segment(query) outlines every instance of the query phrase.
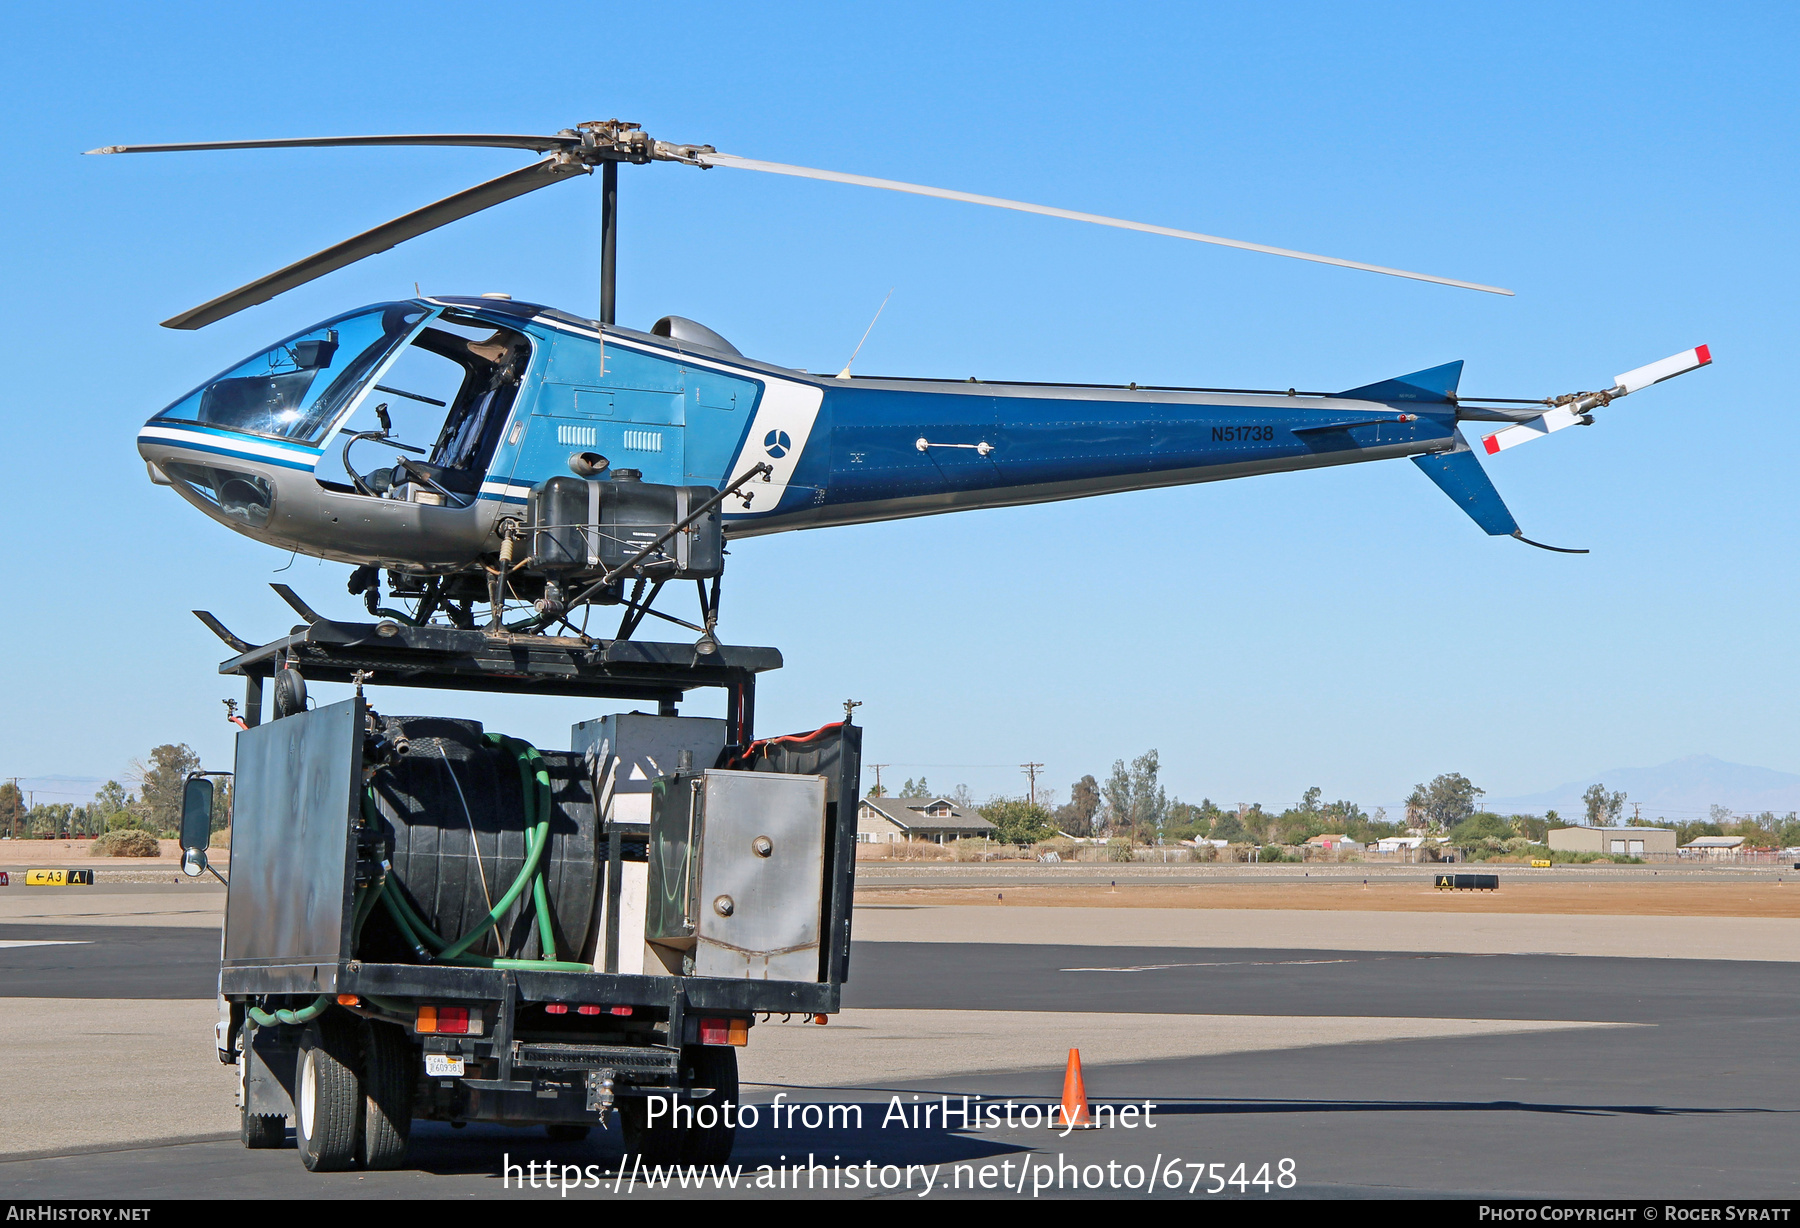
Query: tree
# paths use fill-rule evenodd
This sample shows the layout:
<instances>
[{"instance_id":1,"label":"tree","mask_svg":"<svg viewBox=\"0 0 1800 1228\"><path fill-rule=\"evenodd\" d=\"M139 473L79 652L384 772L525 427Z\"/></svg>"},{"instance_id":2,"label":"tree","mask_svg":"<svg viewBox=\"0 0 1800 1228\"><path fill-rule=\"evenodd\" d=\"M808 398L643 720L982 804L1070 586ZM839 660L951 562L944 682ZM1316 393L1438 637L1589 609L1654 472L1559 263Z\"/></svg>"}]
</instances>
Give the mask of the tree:
<instances>
[{"instance_id":1,"label":"tree","mask_svg":"<svg viewBox=\"0 0 1800 1228\"><path fill-rule=\"evenodd\" d=\"M1211 838L1236 843L1244 842L1248 835L1239 817L1234 812L1225 812L1214 821L1211 832Z\"/></svg>"},{"instance_id":2,"label":"tree","mask_svg":"<svg viewBox=\"0 0 1800 1228\"><path fill-rule=\"evenodd\" d=\"M211 832L216 833L230 826L233 814L233 806L235 777L231 776L213 777L214 787L214 800L210 828Z\"/></svg>"},{"instance_id":3,"label":"tree","mask_svg":"<svg viewBox=\"0 0 1800 1228\"><path fill-rule=\"evenodd\" d=\"M1102 826L1116 836L1122 835L1129 824L1131 811L1131 778L1125 763L1122 759L1116 760L1108 780L1101 790L1103 805Z\"/></svg>"},{"instance_id":4,"label":"tree","mask_svg":"<svg viewBox=\"0 0 1800 1228\"><path fill-rule=\"evenodd\" d=\"M0 784L0 834L12 835L21 830L24 813L23 799L19 790L13 781L9 780Z\"/></svg>"},{"instance_id":5,"label":"tree","mask_svg":"<svg viewBox=\"0 0 1800 1228\"><path fill-rule=\"evenodd\" d=\"M867 791L865 796L879 798L887 796L887 789L878 783Z\"/></svg>"},{"instance_id":6,"label":"tree","mask_svg":"<svg viewBox=\"0 0 1800 1228\"><path fill-rule=\"evenodd\" d=\"M1595 783L1584 792L1583 799L1586 810L1586 824L1596 826L1617 825L1627 796L1623 791L1608 793L1603 784Z\"/></svg>"},{"instance_id":7,"label":"tree","mask_svg":"<svg viewBox=\"0 0 1800 1228\"><path fill-rule=\"evenodd\" d=\"M1499 816L1491 813L1479 813L1471 816L1455 826L1448 835L1448 842L1459 847L1468 847L1488 838L1504 840L1515 834L1509 824Z\"/></svg>"},{"instance_id":8,"label":"tree","mask_svg":"<svg viewBox=\"0 0 1800 1228\"><path fill-rule=\"evenodd\" d=\"M1322 796L1322 790L1315 785L1306 791L1297 809L1306 814L1314 814L1319 813Z\"/></svg>"},{"instance_id":9,"label":"tree","mask_svg":"<svg viewBox=\"0 0 1800 1228\"><path fill-rule=\"evenodd\" d=\"M1153 748L1134 759L1128 768L1123 760L1116 761L1103 792L1106 808L1106 826L1117 835L1148 843L1152 840L1164 821L1168 805L1166 792L1158 782L1159 768L1158 752Z\"/></svg>"},{"instance_id":10,"label":"tree","mask_svg":"<svg viewBox=\"0 0 1800 1228\"><path fill-rule=\"evenodd\" d=\"M1485 793L1460 773L1447 773L1437 776L1428 784L1417 784L1406 800L1407 818L1410 826L1443 829L1453 827L1474 813L1476 800Z\"/></svg>"},{"instance_id":11,"label":"tree","mask_svg":"<svg viewBox=\"0 0 1800 1228\"><path fill-rule=\"evenodd\" d=\"M932 797L929 786L925 777L921 776L916 782L910 778L905 781L898 796L906 799L928 798Z\"/></svg>"},{"instance_id":12,"label":"tree","mask_svg":"<svg viewBox=\"0 0 1800 1228\"><path fill-rule=\"evenodd\" d=\"M1165 833L1170 839L1185 840L1206 834L1212 822L1201 806L1177 800L1170 803L1165 821Z\"/></svg>"},{"instance_id":13,"label":"tree","mask_svg":"<svg viewBox=\"0 0 1800 1228\"><path fill-rule=\"evenodd\" d=\"M1052 837L1057 833L1050 814L1042 805L1020 798L997 798L982 806L977 813L995 826L997 839L1007 843L1028 846Z\"/></svg>"},{"instance_id":14,"label":"tree","mask_svg":"<svg viewBox=\"0 0 1800 1228\"><path fill-rule=\"evenodd\" d=\"M965 811L976 809L973 797L966 784L958 784L949 798L957 809Z\"/></svg>"},{"instance_id":15,"label":"tree","mask_svg":"<svg viewBox=\"0 0 1800 1228\"><path fill-rule=\"evenodd\" d=\"M1069 803L1057 809L1053 817L1060 828L1074 835L1092 835L1095 827L1094 819L1099 811L1101 802L1098 784L1093 775L1085 775L1072 785Z\"/></svg>"},{"instance_id":16,"label":"tree","mask_svg":"<svg viewBox=\"0 0 1800 1228\"><path fill-rule=\"evenodd\" d=\"M200 767L200 757L186 744L165 744L152 749L147 764L134 764L139 770L140 794L148 809L148 826L158 832L175 832L179 830L187 774Z\"/></svg>"}]
</instances>

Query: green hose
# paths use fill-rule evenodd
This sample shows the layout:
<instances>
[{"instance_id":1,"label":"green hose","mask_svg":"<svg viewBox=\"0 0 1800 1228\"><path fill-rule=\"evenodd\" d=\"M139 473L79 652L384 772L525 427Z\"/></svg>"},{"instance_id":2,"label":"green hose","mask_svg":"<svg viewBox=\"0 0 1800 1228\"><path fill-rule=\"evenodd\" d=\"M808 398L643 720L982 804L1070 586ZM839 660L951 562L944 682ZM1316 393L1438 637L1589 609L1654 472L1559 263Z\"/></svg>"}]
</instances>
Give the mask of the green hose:
<instances>
[{"instance_id":1,"label":"green hose","mask_svg":"<svg viewBox=\"0 0 1800 1228\"><path fill-rule=\"evenodd\" d=\"M304 1024L318 1017L334 1002L335 994L321 993L311 1004L298 1010L278 1009L273 1012L266 1012L253 1005L248 1006L247 1013L260 1026L273 1026L279 1023L292 1024Z\"/></svg>"},{"instance_id":2,"label":"green hose","mask_svg":"<svg viewBox=\"0 0 1800 1228\"><path fill-rule=\"evenodd\" d=\"M380 901L421 962L443 962L476 967L512 970L592 971L588 964L558 960L551 912L542 867L549 840L552 788L547 769L538 751L528 743L491 732L483 738L495 747L511 751L518 764L526 817L526 860L517 877L478 925L456 942L446 942L418 915L400 889L397 880L388 877L380 889ZM517 901L529 883L542 957L534 960L495 958L466 953ZM364 790L363 805L365 819L372 824L377 816L372 788Z\"/></svg>"},{"instance_id":3,"label":"green hose","mask_svg":"<svg viewBox=\"0 0 1800 1228\"><path fill-rule=\"evenodd\" d=\"M552 792L547 769L537 749L524 741L490 733L483 736L494 747L513 752L519 768L525 813L525 862L515 880L482 921L462 938L446 943L417 913L403 895L397 880L384 870L375 881L358 889L353 905L352 950L356 948L363 927L379 901L422 963L440 962L488 969L591 972L588 964L557 960L551 911L542 866L549 839ZM529 883L542 957L534 960L485 957L465 953L514 905ZM297 1009L276 1008L272 1013L250 1004L247 1015L261 1026L306 1024L321 1015L336 1000L333 993L321 993L307 1006ZM372 787L365 787L360 805L365 823L374 827L379 817ZM411 1008L406 1004L364 994L363 998L390 1014L405 1015ZM382 614L412 621L385 609Z\"/></svg>"}]
</instances>

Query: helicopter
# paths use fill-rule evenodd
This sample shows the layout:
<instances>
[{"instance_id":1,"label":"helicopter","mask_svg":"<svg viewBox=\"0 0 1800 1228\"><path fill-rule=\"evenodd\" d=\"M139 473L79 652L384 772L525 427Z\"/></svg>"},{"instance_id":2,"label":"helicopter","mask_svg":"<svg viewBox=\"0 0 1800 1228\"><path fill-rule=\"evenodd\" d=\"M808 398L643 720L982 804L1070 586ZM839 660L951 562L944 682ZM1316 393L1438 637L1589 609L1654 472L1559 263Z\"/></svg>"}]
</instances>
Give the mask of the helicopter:
<instances>
[{"instance_id":1,"label":"helicopter","mask_svg":"<svg viewBox=\"0 0 1800 1228\"><path fill-rule=\"evenodd\" d=\"M355 308L285 338L190 391L148 420L136 439L151 478L230 529L283 549L353 565L348 587L381 619L516 634L566 632L584 639L595 607L620 607L619 640L653 616L699 632L698 651L714 652L725 542L754 535L1020 505L1385 459L1408 458L1485 532L1562 553L1587 553L1525 538L1461 429L1463 421L1501 424L1479 444L1489 455L1577 424L1616 399L1712 362L1706 345L1618 375L1602 389L1537 399L1463 397L1460 360L1336 392L885 377L816 374L751 359L708 326L671 314L642 332L615 323L618 175L621 163L733 168L905 192L1220 245L1503 296L1505 288L972 193L752 159L651 138L638 124L610 119L543 135L455 134L304 138L102 147L92 154L401 145L506 147L546 154L541 160L393 220L163 322L170 328L197 329L457 219L598 168L602 173L600 317L592 319L504 295L428 296ZM698 623L655 608L665 585L691 581L698 587Z\"/></svg>"}]
</instances>

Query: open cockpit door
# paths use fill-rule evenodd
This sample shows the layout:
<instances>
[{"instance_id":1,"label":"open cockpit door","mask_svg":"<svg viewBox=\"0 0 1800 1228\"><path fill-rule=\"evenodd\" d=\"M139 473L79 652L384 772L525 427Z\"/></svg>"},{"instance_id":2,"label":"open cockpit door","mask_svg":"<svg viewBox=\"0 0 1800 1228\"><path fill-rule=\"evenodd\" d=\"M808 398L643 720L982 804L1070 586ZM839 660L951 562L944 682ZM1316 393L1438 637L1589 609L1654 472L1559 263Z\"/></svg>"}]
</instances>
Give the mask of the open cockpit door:
<instances>
[{"instance_id":1,"label":"open cockpit door","mask_svg":"<svg viewBox=\"0 0 1800 1228\"><path fill-rule=\"evenodd\" d=\"M533 353L530 339L521 332L447 311L417 331L363 397L357 410L339 431L340 462L320 475L324 484L364 495L437 506L468 507L479 497L501 447Z\"/></svg>"}]
</instances>

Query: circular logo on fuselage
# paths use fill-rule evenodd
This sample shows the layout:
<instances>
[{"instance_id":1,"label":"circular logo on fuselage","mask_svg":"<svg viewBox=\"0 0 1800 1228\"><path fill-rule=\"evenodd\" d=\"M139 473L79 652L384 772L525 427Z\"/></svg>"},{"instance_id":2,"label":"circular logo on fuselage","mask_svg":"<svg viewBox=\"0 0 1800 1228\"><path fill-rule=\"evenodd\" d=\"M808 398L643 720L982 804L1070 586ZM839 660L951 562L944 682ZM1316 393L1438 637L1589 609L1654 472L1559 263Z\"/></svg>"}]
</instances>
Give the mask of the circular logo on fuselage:
<instances>
[{"instance_id":1,"label":"circular logo on fuselage","mask_svg":"<svg viewBox=\"0 0 1800 1228\"><path fill-rule=\"evenodd\" d=\"M766 453L772 458L780 458L785 456L792 446L789 435L783 430L772 430L765 436L764 443Z\"/></svg>"}]
</instances>

